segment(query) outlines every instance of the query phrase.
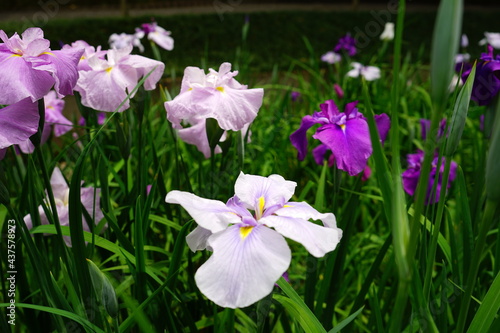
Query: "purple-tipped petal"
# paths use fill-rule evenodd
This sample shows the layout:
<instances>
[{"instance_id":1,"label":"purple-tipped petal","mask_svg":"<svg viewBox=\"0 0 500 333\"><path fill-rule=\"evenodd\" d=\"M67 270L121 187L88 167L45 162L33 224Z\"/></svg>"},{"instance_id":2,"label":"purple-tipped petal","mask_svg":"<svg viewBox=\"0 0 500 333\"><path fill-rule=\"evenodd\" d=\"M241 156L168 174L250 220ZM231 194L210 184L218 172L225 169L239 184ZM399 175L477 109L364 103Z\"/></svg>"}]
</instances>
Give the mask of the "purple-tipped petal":
<instances>
[{"instance_id":1,"label":"purple-tipped petal","mask_svg":"<svg viewBox=\"0 0 500 333\"><path fill-rule=\"evenodd\" d=\"M208 243L213 248L213 253L209 260L198 269L195 276L196 284L204 295L219 306L231 308L240 308L248 306L256 302L272 292L275 283L288 268L291 260L291 252L284 238L277 232L262 225L242 228L238 225L234 225L225 230L209 237Z\"/></svg>"},{"instance_id":2,"label":"purple-tipped petal","mask_svg":"<svg viewBox=\"0 0 500 333\"><path fill-rule=\"evenodd\" d=\"M208 239L212 234L213 233L209 230L199 226L197 226L193 231L186 236L186 242L192 252L197 252L195 251L207 249L207 243ZM208 250L213 251L211 248Z\"/></svg>"}]
</instances>

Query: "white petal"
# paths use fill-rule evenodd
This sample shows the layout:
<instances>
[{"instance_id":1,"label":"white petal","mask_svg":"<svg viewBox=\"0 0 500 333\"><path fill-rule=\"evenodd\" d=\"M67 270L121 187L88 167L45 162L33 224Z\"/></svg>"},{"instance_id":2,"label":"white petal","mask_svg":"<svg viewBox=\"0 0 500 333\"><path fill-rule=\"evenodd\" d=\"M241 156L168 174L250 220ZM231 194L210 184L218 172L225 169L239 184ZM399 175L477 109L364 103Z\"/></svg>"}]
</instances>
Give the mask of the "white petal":
<instances>
[{"instance_id":1,"label":"white petal","mask_svg":"<svg viewBox=\"0 0 500 333\"><path fill-rule=\"evenodd\" d=\"M275 229L284 236L300 243L315 257L322 257L327 253L334 250L342 237L342 230L336 227L335 216L331 213L322 214L307 204L308 203L287 203L284 208L280 209L275 212L276 215L264 217L259 222ZM322 220L325 227L313 223L308 221L309 219Z\"/></svg>"},{"instance_id":2,"label":"white petal","mask_svg":"<svg viewBox=\"0 0 500 333\"><path fill-rule=\"evenodd\" d=\"M168 203L180 204L200 226L214 233L226 229L227 226L232 223L240 223L241 219L234 213L223 203L220 201L207 199L199 197L191 193L174 190L168 193L165 200Z\"/></svg>"},{"instance_id":3,"label":"white petal","mask_svg":"<svg viewBox=\"0 0 500 333\"><path fill-rule=\"evenodd\" d=\"M234 225L225 230L211 236L208 241L214 252L207 262L200 267L195 276L196 283L202 293L215 303L223 307L238 308L249 306L271 293L275 283L287 269L291 260L291 252L284 238L276 232L262 225L253 228L246 236L242 237L239 225Z\"/></svg>"},{"instance_id":4,"label":"white petal","mask_svg":"<svg viewBox=\"0 0 500 333\"><path fill-rule=\"evenodd\" d=\"M266 178L266 177L251 175L245 175L242 171L235 183L235 193L238 198L246 204L248 208L254 209L262 196L265 201L265 208L275 205L282 205L290 199L294 193L297 184L294 182L285 180L281 175L272 175Z\"/></svg>"},{"instance_id":5,"label":"white petal","mask_svg":"<svg viewBox=\"0 0 500 333\"><path fill-rule=\"evenodd\" d=\"M361 72L364 78L368 81L372 81L377 79L380 78L380 70L378 67L372 66L367 66L362 68Z\"/></svg>"}]
</instances>

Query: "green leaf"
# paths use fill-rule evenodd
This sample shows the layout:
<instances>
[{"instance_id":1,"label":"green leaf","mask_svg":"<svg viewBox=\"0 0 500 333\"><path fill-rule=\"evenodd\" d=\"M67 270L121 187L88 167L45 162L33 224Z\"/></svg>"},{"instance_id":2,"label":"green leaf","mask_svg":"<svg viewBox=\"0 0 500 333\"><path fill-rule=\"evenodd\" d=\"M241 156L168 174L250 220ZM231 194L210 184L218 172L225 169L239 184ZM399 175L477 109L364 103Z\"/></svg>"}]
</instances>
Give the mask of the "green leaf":
<instances>
[{"instance_id":1,"label":"green leaf","mask_svg":"<svg viewBox=\"0 0 500 333\"><path fill-rule=\"evenodd\" d=\"M441 0L434 29L431 53L431 95L438 111L442 110L447 100L449 85L452 79L455 63L455 55L458 50L461 33L462 24L463 0Z\"/></svg>"},{"instance_id":2,"label":"green leaf","mask_svg":"<svg viewBox=\"0 0 500 333\"><path fill-rule=\"evenodd\" d=\"M327 332L330 333L336 333L338 332L345 327L352 321L361 313L364 308L364 306L360 308L357 311L352 314L347 318L341 322L337 324L334 328Z\"/></svg>"},{"instance_id":3,"label":"green leaf","mask_svg":"<svg viewBox=\"0 0 500 333\"><path fill-rule=\"evenodd\" d=\"M485 296L468 329L467 332L473 333L474 332L487 332L491 325L497 313L500 308L500 274L497 273L496 277Z\"/></svg>"},{"instance_id":4,"label":"green leaf","mask_svg":"<svg viewBox=\"0 0 500 333\"><path fill-rule=\"evenodd\" d=\"M87 320L71 312L55 308L43 306L33 304L15 303L16 307L21 308L27 308L41 311L61 316L68 318L80 324L84 327L87 328L88 332L92 332L105 333L104 331ZM0 303L0 308L9 306L11 303Z\"/></svg>"},{"instance_id":5,"label":"green leaf","mask_svg":"<svg viewBox=\"0 0 500 333\"><path fill-rule=\"evenodd\" d=\"M476 69L476 65L475 63L465 84L461 90L456 100L452 116L451 122L448 127L450 128L445 150L445 156L449 158L454 154L457 148L464 129L468 111L475 75Z\"/></svg>"},{"instance_id":6,"label":"green leaf","mask_svg":"<svg viewBox=\"0 0 500 333\"><path fill-rule=\"evenodd\" d=\"M296 318L306 333L326 333L326 331L319 321L309 308L308 308L304 302L291 286L286 281L282 276L277 282L279 286L282 290L288 297L282 296L284 295L274 294L272 297L282 304L292 317Z\"/></svg>"}]
</instances>

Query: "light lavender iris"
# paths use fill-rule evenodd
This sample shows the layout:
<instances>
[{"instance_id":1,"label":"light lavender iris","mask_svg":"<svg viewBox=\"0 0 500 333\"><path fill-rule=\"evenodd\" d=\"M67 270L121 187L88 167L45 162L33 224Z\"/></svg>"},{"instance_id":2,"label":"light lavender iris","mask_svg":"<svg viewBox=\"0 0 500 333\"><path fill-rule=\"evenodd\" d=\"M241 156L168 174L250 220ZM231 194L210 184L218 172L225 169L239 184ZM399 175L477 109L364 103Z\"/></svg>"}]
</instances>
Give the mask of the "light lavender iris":
<instances>
[{"instance_id":1,"label":"light lavender iris","mask_svg":"<svg viewBox=\"0 0 500 333\"><path fill-rule=\"evenodd\" d=\"M161 62L137 55L131 55L132 46L130 45L120 49L107 50L106 59L102 58L100 54L96 53L87 60L91 70L79 70L80 75L75 90L80 92L82 104L99 111L124 111L130 107L130 103L128 99L120 108L120 104L125 100L127 96L135 87L141 78L152 71L144 83L144 90L153 90L163 74L165 65Z\"/></svg>"},{"instance_id":2,"label":"light lavender iris","mask_svg":"<svg viewBox=\"0 0 500 333\"><path fill-rule=\"evenodd\" d=\"M240 173L235 185L235 195L225 203L219 201L202 198L190 193L178 191L172 191L167 194L166 202L180 204L198 224L197 228L187 236L187 243L192 251L207 249L213 252L209 260L200 267L196 273L195 278L198 287L205 296L220 306L232 308L247 307L271 293L275 283L288 268L291 260L291 252L283 236L299 242L315 257L321 257L335 249L342 236L342 230L337 228L335 216L331 213L320 213L305 202L289 202L297 184L278 175L263 177ZM309 219L322 220L323 226L310 222Z\"/></svg>"},{"instance_id":3,"label":"light lavender iris","mask_svg":"<svg viewBox=\"0 0 500 333\"><path fill-rule=\"evenodd\" d=\"M146 34L147 38L166 50L171 51L174 47L174 39L170 36L171 32L166 30L162 27L158 26L156 22L146 23L141 25L141 30Z\"/></svg>"},{"instance_id":4,"label":"light lavender iris","mask_svg":"<svg viewBox=\"0 0 500 333\"><path fill-rule=\"evenodd\" d=\"M184 72L180 93L171 101L165 103L167 118L172 124L174 128L179 130L179 135L184 141L195 145L208 159L210 152L205 125L206 118L216 118L220 129L236 131L243 130L255 119L263 100L263 88L249 89L234 79L238 71L231 72L231 63L222 63L218 72L212 69L206 75L203 69L195 67L187 67ZM185 128L182 123L192 125Z\"/></svg>"},{"instance_id":5,"label":"light lavender iris","mask_svg":"<svg viewBox=\"0 0 500 333\"><path fill-rule=\"evenodd\" d=\"M314 154L317 161L322 159L328 151L331 151L336 164L338 168L347 172L352 176L356 175L363 171L367 165L367 161L372 153L372 148L367 120L356 108L358 101L348 103L345 108L345 112L340 112L335 104L334 100L329 100L320 105L321 111L304 117L298 130L290 135L291 142L298 151L298 159L303 161L307 152L307 130L316 124L321 124L312 138L318 139L322 144L314 150ZM378 131L382 142L385 141L386 136L390 127L390 119L386 114L374 115Z\"/></svg>"},{"instance_id":6,"label":"light lavender iris","mask_svg":"<svg viewBox=\"0 0 500 333\"><path fill-rule=\"evenodd\" d=\"M50 181L57 209L58 216L61 226L69 226L69 188L60 169L56 167L52 173ZM81 188L81 201L83 206L91 217L93 217L96 226L101 221L104 216L100 208L99 200L100 190L90 187ZM49 224L49 221L41 204L38 208L40 216L41 224ZM32 228L33 224L31 215L25 215L24 220L29 230ZM83 226L83 230L90 232L90 229L84 217L82 217ZM69 246L73 245L69 236L64 236L64 241ZM48 205L48 199L46 199L46 205Z\"/></svg>"},{"instance_id":7,"label":"light lavender iris","mask_svg":"<svg viewBox=\"0 0 500 333\"><path fill-rule=\"evenodd\" d=\"M0 71L2 75L0 82L0 104L9 105L30 97L33 102L44 97L53 86L59 95L71 95L78 78L77 65L84 50L80 49L51 50L49 40L43 38L43 31L39 28L29 28L22 33L21 38L16 32L10 39L3 30L0 30L0 38L3 42L0 46Z\"/></svg>"}]
</instances>

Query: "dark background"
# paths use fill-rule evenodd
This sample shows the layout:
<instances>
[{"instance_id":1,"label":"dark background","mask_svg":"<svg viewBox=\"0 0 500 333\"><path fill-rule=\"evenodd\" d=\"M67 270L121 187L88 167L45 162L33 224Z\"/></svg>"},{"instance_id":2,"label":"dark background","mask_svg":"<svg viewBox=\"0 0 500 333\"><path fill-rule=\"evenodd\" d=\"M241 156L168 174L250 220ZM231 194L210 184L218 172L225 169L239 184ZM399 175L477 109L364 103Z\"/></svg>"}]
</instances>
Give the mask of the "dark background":
<instances>
[{"instance_id":1,"label":"dark background","mask_svg":"<svg viewBox=\"0 0 500 333\"><path fill-rule=\"evenodd\" d=\"M340 4L338 5L364 6L385 5L389 1L371 0L318 0L314 1L294 0L275 0L271 1L261 0L165 0L163 1L147 0L53 0L2 0L2 11L17 11L37 8L40 3L47 3L56 2L76 8L119 8L121 2L125 2L129 8L160 8L179 7L202 6L213 6L215 2L225 3L230 5L235 4L261 4L264 6L268 4L327 4L331 5ZM464 0L465 6L480 6L489 7L493 6L500 7L500 0ZM433 5L437 6L440 0L407 0L407 4L414 6L427 5L425 6Z\"/></svg>"}]
</instances>

